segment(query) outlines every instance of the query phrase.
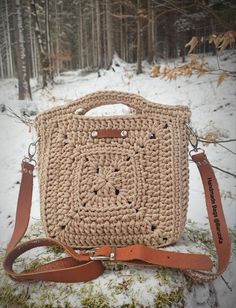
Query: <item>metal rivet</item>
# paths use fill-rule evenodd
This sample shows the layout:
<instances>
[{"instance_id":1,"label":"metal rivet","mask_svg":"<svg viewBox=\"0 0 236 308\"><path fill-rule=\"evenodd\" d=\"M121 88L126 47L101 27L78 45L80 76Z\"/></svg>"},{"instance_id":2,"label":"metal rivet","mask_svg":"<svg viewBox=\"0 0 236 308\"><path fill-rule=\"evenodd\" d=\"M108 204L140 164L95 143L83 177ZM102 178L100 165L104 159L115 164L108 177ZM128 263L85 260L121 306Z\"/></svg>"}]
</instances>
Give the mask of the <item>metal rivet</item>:
<instances>
[{"instance_id":1,"label":"metal rivet","mask_svg":"<svg viewBox=\"0 0 236 308\"><path fill-rule=\"evenodd\" d=\"M126 130L122 130L121 132L121 136L124 137L125 137L129 134L128 133Z\"/></svg>"},{"instance_id":2,"label":"metal rivet","mask_svg":"<svg viewBox=\"0 0 236 308\"><path fill-rule=\"evenodd\" d=\"M97 131L93 131L92 130L91 135L93 138L97 136L98 134L98 132Z\"/></svg>"},{"instance_id":3,"label":"metal rivet","mask_svg":"<svg viewBox=\"0 0 236 308\"><path fill-rule=\"evenodd\" d=\"M149 136L150 139L155 139L156 137L156 135L154 133L150 133Z\"/></svg>"}]
</instances>

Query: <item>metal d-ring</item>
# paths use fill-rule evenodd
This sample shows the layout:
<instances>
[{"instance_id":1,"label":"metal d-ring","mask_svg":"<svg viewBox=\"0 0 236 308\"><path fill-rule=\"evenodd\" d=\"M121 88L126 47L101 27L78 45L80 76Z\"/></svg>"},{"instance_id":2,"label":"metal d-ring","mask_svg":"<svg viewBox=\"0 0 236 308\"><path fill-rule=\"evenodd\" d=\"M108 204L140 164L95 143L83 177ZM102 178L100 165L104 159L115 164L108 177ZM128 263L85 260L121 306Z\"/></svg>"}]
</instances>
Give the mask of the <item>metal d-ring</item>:
<instances>
[{"instance_id":1,"label":"metal d-ring","mask_svg":"<svg viewBox=\"0 0 236 308\"><path fill-rule=\"evenodd\" d=\"M28 157L26 157L22 160L25 162L34 163L32 164L36 165L36 159L35 161L34 157L36 153L36 147L39 140L38 138L38 140L29 144L28 151Z\"/></svg>"},{"instance_id":2,"label":"metal d-ring","mask_svg":"<svg viewBox=\"0 0 236 308\"><path fill-rule=\"evenodd\" d=\"M32 144L31 142L28 148L28 157L30 160L33 159L34 155L35 157L36 151L36 142L32 142Z\"/></svg>"},{"instance_id":3,"label":"metal d-ring","mask_svg":"<svg viewBox=\"0 0 236 308\"><path fill-rule=\"evenodd\" d=\"M198 148L193 148L193 149L189 151L189 155L192 159L193 154L192 156L192 153L198 154L196 153L205 153L205 150L201 148L197 147Z\"/></svg>"},{"instance_id":4,"label":"metal d-ring","mask_svg":"<svg viewBox=\"0 0 236 308\"><path fill-rule=\"evenodd\" d=\"M189 131L189 141L192 147L192 148L189 152L190 157L192 158L193 154L192 156L192 153L198 154L196 153L202 152L200 153L205 153L205 150L199 147L198 146L199 141L198 138L197 134L196 134L192 128L188 125L187 126L187 127ZM191 138L192 137L194 138Z\"/></svg>"}]
</instances>

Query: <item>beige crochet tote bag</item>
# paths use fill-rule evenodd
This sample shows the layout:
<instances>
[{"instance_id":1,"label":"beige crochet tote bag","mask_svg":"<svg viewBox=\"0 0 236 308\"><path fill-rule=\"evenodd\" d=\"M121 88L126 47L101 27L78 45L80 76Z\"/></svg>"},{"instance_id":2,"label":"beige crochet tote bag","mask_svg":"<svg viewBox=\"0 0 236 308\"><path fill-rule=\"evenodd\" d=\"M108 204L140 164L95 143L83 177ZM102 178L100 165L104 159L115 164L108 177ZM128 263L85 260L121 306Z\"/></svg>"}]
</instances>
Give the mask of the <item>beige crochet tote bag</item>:
<instances>
[{"instance_id":1,"label":"beige crochet tote bag","mask_svg":"<svg viewBox=\"0 0 236 308\"><path fill-rule=\"evenodd\" d=\"M190 153L200 172L204 189L209 221L218 258L217 271L211 272L214 263L207 255L164 250L156 248L176 242L181 235L185 225L188 200L188 147L189 131L188 127L190 112L188 107L180 106L169 106L152 103L137 95L111 91L113 92L99 92L88 95L66 106L57 107L38 115L35 122L39 141L30 145L27 158L22 161L22 177L19 192L14 230L6 251L3 267L11 278L19 282L33 281L37 280L59 282L82 282L94 279L103 274L105 261L122 262L137 265L161 266L180 269L195 281L202 282L209 282L215 279L225 271L230 260L231 246L217 182L212 168L204 152L192 142L193 149ZM41 216L48 238L35 239L19 244L25 233L29 222L32 201L35 144L38 143L38 171L40 191ZM15 260L25 252L38 247L55 245L62 247L69 256L41 265L30 271L15 272L13 265ZM88 110L101 105L122 103L132 108L135 112L128 115L93 117L85 115Z\"/></svg>"},{"instance_id":2,"label":"beige crochet tote bag","mask_svg":"<svg viewBox=\"0 0 236 308\"><path fill-rule=\"evenodd\" d=\"M74 247L84 247L99 246L104 244L115 245L144 244L154 246L165 246L177 241L181 234L185 224L188 200L188 125L191 111L185 106L168 106L150 102L138 95L111 91L90 94L66 106L57 107L38 115L36 119L36 128L39 139L38 158L38 167L41 203L41 215L47 235ZM115 116L98 116L94 117L85 115L87 111L97 106L121 103L132 108L135 112L129 115Z\"/></svg>"}]
</instances>

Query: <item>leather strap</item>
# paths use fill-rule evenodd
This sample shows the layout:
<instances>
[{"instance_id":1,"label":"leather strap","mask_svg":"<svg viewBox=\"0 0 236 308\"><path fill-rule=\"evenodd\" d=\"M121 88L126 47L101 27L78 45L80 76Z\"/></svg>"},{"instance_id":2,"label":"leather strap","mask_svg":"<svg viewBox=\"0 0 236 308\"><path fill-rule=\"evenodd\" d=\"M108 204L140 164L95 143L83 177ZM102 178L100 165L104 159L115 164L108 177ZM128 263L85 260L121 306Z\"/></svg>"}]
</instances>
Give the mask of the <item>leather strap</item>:
<instances>
[{"instance_id":1,"label":"leather strap","mask_svg":"<svg viewBox=\"0 0 236 308\"><path fill-rule=\"evenodd\" d=\"M152 248L144 245L134 245L123 247L117 247L103 246L90 253L83 251L78 252L67 245L56 240L47 238L43 238L29 241L25 243L17 245L24 235L29 222L32 199L33 181L33 172L34 166L26 162L22 162L22 177L20 190L18 200L15 226L13 234L7 249L7 253L3 265L5 270L12 279L20 282L27 281L32 281L75 282L89 281L98 277L103 273L104 267L102 262L106 260L124 262L129 264L142 265L154 265L181 269L187 275L196 281L211 281L218 277L226 268L229 261L231 249L217 182L212 168L204 153L198 153L192 156L193 160L198 166L202 179L205 192L206 202L210 224L218 257L218 269L216 273L209 272L213 265L211 260L207 255L175 252ZM25 271L18 273L13 270L13 265L16 259L25 252L37 247L56 245L62 247L69 256L65 258L44 264L29 272Z\"/></svg>"},{"instance_id":2,"label":"leather strap","mask_svg":"<svg viewBox=\"0 0 236 308\"><path fill-rule=\"evenodd\" d=\"M228 265L230 259L231 251L231 243L229 238L227 226L224 215L218 184L213 170L205 154L204 153L200 153L192 156L193 161L196 163L200 173L204 189L206 205L211 229L216 250L218 258L217 272L214 273L210 272L205 273L197 271L185 271L186 274L196 281L210 282L215 279L225 271Z\"/></svg>"}]
</instances>

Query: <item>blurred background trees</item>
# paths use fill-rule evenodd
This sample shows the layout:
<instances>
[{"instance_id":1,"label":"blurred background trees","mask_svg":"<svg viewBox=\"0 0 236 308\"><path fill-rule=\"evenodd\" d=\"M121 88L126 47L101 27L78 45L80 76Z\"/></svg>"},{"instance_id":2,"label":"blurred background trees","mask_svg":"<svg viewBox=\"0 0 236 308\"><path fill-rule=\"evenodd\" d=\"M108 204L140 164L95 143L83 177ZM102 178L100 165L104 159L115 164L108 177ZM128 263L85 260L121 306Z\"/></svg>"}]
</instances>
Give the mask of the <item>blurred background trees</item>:
<instances>
[{"instance_id":1,"label":"blurred background trees","mask_svg":"<svg viewBox=\"0 0 236 308\"><path fill-rule=\"evenodd\" d=\"M184 63L186 51L185 44L195 37L199 40L194 52L199 53L215 52L215 47L212 43L212 35L236 29L236 5L233 1L211 0L197 0L193 1L183 0L123 0L74 0L70 1L62 0L0 0L0 78L18 77L19 86L19 100L31 96L29 79L36 76L42 87L46 87L48 83L54 83L54 76L64 71L78 69L89 69L98 71L102 68L107 69L111 67L113 55L117 53L120 58L127 62L137 63L137 73L142 73L142 61L146 60L150 63L157 63L160 59L165 60L181 57Z\"/></svg>"}]
</instances>

